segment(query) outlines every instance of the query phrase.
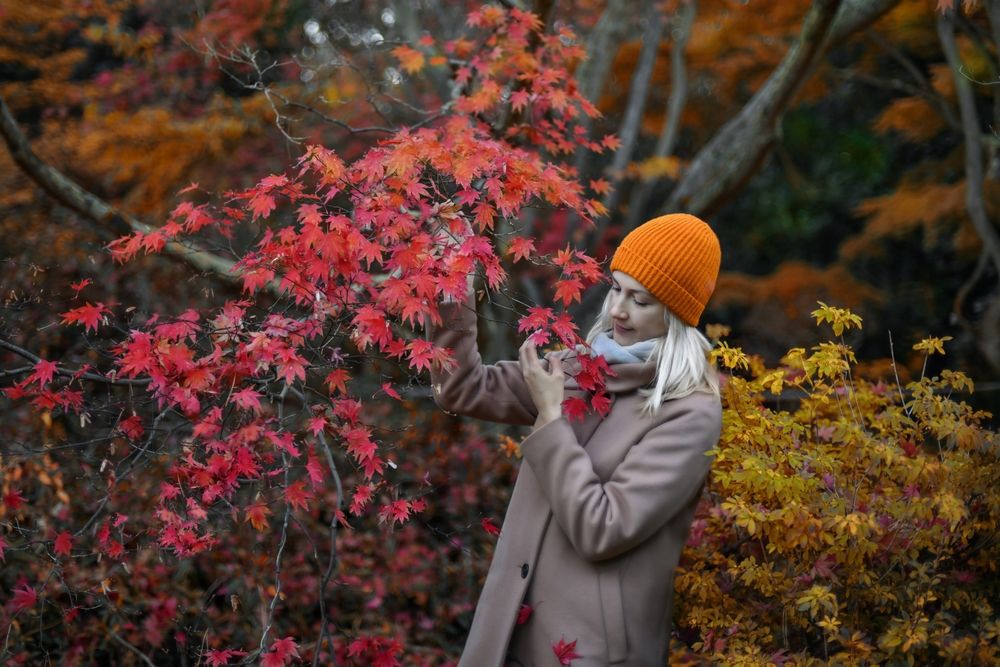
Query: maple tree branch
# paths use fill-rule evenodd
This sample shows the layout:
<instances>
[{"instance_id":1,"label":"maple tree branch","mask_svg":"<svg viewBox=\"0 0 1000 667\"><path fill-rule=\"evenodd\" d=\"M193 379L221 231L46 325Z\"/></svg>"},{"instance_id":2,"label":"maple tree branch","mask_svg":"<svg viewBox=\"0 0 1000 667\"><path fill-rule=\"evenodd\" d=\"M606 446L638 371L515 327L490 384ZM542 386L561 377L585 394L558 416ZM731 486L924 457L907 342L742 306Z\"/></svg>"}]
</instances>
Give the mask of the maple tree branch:
<instances>
[{"instance_id":1,"label":"maple tree branch","mask_svg":"<svg viewBox=\"0 0 1000 667\"><path fill-rule=\"evenodd\" d=\"M134 232L151 233L154 228L119 210L101 198L83 188L56 169L39 158L16 121L4 98L0 94L0 131L11 155L22 171L58 203L84 217L103 231L109 231L115 236L124 236ZM163 248L164 253L181 260L199 270L214 274L234 283L238 281L233 262L204 250L174 241L168 241Z\"/></svg>"},{"instance_id":2,"label":"maple tree branch","mask_svg":"<svg viewBox=\"0 0 1000 667\"><path fill-rule=\"evenodd\" d=\"M55 374L66 377L75 378L81 378L100 383L119 386L146 386L152 381L148 378L123 380L108 378L104 376L88 372L82 372L56 368ZM44 360L42 358L19 346L4 339L0 339L0 347L36 364ZM0 376L14 375L32 371L34 367L26 367L0 372Z\"/></svg>"},{"instance_id":3,"label":"maple tree branch","mask_svg":"<svg viewBox=\"0 0 1000 667\"><path fill-rule=\"evenodd\" d=\"M946 11L937 17L937 30L944 54L952 73L955 84L964 138L966 183L965 190L965 204L971 222L996 269L1000 275L1000 237L988 218L983 195L984 178L983 155L980 126L974 93L970 82L963 72L954 33L954 11Z\"/></svg>"}]
</instances>

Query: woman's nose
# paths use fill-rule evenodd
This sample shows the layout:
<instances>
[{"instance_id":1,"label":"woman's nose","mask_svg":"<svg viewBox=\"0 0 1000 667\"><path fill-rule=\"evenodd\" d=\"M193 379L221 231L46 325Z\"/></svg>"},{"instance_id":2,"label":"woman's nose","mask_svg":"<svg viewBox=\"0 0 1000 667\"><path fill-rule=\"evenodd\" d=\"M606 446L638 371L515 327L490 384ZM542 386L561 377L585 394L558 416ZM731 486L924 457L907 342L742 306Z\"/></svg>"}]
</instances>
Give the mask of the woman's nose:
<instances>
[{"instance_id":1,"label":"woman's nose","mask_svg":"<svg viewBox=\"0 0 1000 667\"><path fill-rule=\"evenodd\" d=\"M610 310L610 314L613 319L624 319L627 315L622 307L618 301L613 302Z\"/></svg>"}]
</instances>

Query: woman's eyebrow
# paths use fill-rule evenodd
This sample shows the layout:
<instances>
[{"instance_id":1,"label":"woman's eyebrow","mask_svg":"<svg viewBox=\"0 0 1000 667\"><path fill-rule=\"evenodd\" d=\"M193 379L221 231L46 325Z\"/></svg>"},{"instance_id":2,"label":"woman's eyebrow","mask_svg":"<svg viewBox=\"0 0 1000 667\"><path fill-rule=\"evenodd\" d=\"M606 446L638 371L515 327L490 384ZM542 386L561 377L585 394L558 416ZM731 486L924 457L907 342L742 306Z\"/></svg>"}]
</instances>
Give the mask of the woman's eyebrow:
<instances>
[{"instance_id":1,"label":"woman's eyebrow","mask_svg":"<svg viewBox=\"0 0 1000 667\"><path fill-rule=\"evenodd\" d=\"M616 281L614 281L613 284L621 289L623 289L628 292L643 296L651 296L651 293L641 288L634 289L625 287L620 284Z\"/></svg>"}]
</instances>

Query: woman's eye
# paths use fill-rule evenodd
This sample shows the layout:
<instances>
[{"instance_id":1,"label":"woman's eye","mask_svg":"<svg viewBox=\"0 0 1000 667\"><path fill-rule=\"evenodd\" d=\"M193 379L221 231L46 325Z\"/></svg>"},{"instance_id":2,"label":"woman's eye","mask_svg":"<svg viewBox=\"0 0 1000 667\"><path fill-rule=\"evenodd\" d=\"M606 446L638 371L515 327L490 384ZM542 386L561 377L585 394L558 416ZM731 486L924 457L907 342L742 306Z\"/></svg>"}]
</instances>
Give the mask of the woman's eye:
<instances>
[{"instance_id":1,"label":"woman's eye","mask_svg":"<svg viewBox=\"0 0 1000 667\"><path fill-rule=\"evenodd\" d=\"M644 307L645 306L649 305L648 303L642 302L635 300L634 299L634 303L638 306Z\"/></svg>"},{"instance_id":2,"label":"woman's eye","mask_svg":"<svg viewBox=\"0 0 1000 667\"><path fill-rule=\"evenodd\" d=\"M612 291L618 292L622 291L620 287L616 285L612 285L611 288Z\"/></svg>"}]
</instances>

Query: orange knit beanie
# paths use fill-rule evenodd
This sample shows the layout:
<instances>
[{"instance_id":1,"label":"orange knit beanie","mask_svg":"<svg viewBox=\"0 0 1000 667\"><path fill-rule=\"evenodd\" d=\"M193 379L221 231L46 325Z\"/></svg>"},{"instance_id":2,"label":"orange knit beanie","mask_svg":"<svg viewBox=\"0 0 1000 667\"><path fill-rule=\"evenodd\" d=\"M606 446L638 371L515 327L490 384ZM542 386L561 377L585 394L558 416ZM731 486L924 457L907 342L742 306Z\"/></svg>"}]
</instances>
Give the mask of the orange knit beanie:
<instances>
[{"instance_id":1,"label":"orange knit beanie","mask_svg":"<svg viewBox=\"0 0 1000 667\"><path fill-rule=\"evenodd\" d=\"M683 321L692 326L696 326L708 300L715 288L721 260L720 244L717 237L708 224L693 215L677 213L657 217L641 225L625 236L611 260L610 271L620 270L638 281Z\"/></svg>"}]
</instances>

